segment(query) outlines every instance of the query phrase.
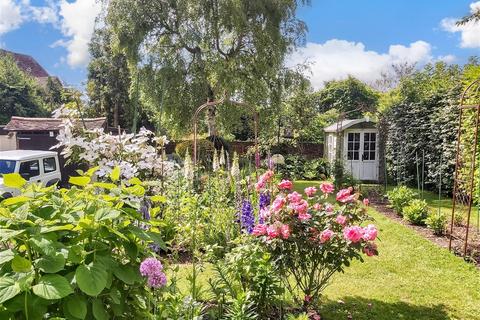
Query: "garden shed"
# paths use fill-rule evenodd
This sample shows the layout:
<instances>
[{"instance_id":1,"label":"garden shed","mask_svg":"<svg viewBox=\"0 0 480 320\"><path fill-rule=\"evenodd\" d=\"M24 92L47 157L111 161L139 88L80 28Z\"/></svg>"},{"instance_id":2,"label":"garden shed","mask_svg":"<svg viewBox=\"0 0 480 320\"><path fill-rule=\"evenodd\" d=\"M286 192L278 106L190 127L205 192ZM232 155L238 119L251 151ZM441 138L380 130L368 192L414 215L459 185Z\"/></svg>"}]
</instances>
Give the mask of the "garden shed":
<instances>
[{"instance_id":1,"label":"garden shed","mask_svg":"<svg viewBox=\"0 0 480 320\"><path fill-rule=\"evenodd\" d=\"M342 160L345 171L351 174L354 178L364 181L379 181L380 174L379 147L379 133L375 122L374 122L367 117L359 119L346 119L333 124L325 128L325 155L329 162L333 164L339 157Z\"/></svg>"}]
</instances>

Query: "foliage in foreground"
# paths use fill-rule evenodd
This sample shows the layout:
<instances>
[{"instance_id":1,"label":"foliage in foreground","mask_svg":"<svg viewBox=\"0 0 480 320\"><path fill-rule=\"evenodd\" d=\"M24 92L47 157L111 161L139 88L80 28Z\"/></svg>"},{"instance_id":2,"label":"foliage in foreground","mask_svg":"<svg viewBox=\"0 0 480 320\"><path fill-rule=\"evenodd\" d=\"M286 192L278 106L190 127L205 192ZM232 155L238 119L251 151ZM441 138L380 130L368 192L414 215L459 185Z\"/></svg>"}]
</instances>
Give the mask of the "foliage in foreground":
<instances>
[{"instance_id":1,"label":"foliage in foreground","mask_svg":"<svg viewBox=\"0 0 480 320\"><path fill-rule=\"evenodd\" d=\"M90 182L94 169L83 176L71 178L71 183L77 185L71 189L57 190L55 186L44 188L37 185L29 185L23 189L22 195L4 200L0 209L0 233L2 244L0 255L0 314L2 319L39 319L59 317L71 319L146 318L150 311L146 304L151 293L138 273L140 262L149 255L151 245L166 247L157 229L146 225L140 211L140 202L135 200L144 195L144 189L139 181L133 181L129 186L118 183L119 174L111 175L112 183ZM14 174L4 177L12 187L20 187L26 182L19 176Z\"/></svg>"}]
</instances>

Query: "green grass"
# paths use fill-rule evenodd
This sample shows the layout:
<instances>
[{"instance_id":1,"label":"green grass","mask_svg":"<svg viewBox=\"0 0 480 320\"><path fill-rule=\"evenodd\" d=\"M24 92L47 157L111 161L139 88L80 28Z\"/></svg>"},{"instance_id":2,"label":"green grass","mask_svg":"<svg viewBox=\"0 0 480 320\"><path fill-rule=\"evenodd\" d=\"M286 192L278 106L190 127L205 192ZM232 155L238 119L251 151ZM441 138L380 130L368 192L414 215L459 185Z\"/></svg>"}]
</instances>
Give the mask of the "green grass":
<instances>
[{"instance_id":1,"label":"green grass","mask_svg":"<svg viewBox=\"0 0 480 320\"><path fill-rule=\"evenodd\" d=\"M355 320L392 320L396 319L427 320L461 319L468 320L480 320L480 271L473 266L420 236L412 230L389 219L374 210L369 209L379 230L379 257L366 258L365 263L355 262L342 274L336 275L325 292L320 307L322 318L328 320L347 319L349 313ZM207 267L200 276L200 281L205 287L212 274L211 269ZM179 276L185 279L190 270L190 266L182 265ZM296 190L299 191L315 182L296 182ZM186 290L187 281L182 279L181 286Z\"/></svg>"}]
</instances>

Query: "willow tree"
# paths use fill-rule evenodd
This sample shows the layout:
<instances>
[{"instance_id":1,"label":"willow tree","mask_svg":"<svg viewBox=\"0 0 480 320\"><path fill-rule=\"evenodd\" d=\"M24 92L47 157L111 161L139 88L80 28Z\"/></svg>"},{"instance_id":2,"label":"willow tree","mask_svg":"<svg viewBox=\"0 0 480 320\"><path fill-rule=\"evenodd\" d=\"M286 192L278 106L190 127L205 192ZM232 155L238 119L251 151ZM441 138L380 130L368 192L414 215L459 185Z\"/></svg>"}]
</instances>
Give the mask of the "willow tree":
<instances>
[{"instance_id":1,"label":"willow tree","mask_svg":"<svg viewBox=\"0 0 480 320\"><path fill-rule=\"evenodd\" d=\"M219 99L226 95L245 102L257 105L271 105L275 98L279 96L277 89L282 87L279 80L283 67L286 54L301 41L303 41L306 28L303 22L296 18L297 1L292 0L109 0L107 20L112 27L120 48L126 52L130 63L137 65L141 84L141 92L144 103L152 105L162 116L161 122L177 132L181 132L188 128L195 108L204 102ZM215 117L217 110L212 107L208 113L208 128L211 135L216 134Z\"/></svg>"}]
</instances>

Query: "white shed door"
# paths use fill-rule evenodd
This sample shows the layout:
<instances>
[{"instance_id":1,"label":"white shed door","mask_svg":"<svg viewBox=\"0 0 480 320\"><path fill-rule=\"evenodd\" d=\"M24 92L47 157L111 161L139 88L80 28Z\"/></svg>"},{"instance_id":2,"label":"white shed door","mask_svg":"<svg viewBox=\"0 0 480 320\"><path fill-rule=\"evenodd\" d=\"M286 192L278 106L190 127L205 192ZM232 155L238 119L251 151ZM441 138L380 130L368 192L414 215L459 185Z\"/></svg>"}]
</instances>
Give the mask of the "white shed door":
<instances>
[{"instance_id":1,"label":"white shed door","mask_svg":"<svg viewBox=\"0 0 480 320\"><path fill-rule=\"evenodd\" d=\"M361 130L357 131L347 131L345 134L345 147L344 151L345 167L346 171L350 172L356 179L363 180L371 180L373 181L378 180L378 164L377 137L378 135L376 131L370 131Z\"/></svg>"}]
</instances>

